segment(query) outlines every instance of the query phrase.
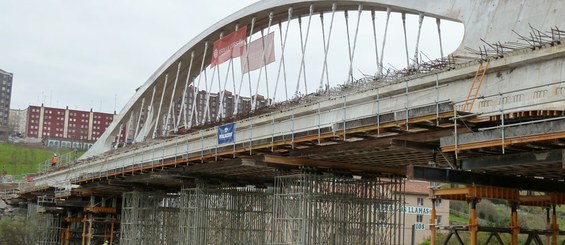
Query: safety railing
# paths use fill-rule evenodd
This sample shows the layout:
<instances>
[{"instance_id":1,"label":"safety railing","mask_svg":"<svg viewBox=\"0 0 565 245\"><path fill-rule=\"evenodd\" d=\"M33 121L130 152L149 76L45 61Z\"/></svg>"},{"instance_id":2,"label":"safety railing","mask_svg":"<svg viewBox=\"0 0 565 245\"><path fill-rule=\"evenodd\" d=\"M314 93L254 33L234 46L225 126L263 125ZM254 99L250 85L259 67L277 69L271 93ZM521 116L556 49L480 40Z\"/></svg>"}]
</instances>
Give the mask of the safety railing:
<instances>
[{"instance_id":1,"label":"safety railing","mask_svg":"<svg viewBox=\"0 0 565 245\"><path fill-rule=\"evenodd\" d=\"M52 163L52 159L48 159L42 162L38 163L38 173L43 174L53 171L63 169L67 167L78 163L78 152L79 151L75 150L64 154L61 154L57 156L57 163L53 165Z\"/></svg>"},{"instance_id":2,"label":"safety railing","mask_svg":"<svg viewBox=\"0 0 565 245\"><path fill-rule=\"evenodd\" d=\"M485 131L489 130L500 129L500 137L502 149L502 154L505 154L506 137L505 132L506 128L565 119L565 116L558 116L533 120L507 123L506 114L533 109L539 112L540 108L546 106L548 110L563 110L565 103L565 81L559 81L531 87L513 90L505 92L480 96L478 97L479 103L485 102L485 107L491 108L481 110L477 112L460 114L458 109L462 107L465 101L457 101L454 106L453 115L450 119L454 121L454 142L455 156L458 157L458 147L459 143L458 130L458 121L469 119L474 117L487 116L498 116L500 119L500 125L478 128L478 131ZM530 92L531 100L526 99L525 92ZM520 103L523 99L528 101L528 103ZM551 94L547 92L553 90Z\"/></svg>"}]
</instances>

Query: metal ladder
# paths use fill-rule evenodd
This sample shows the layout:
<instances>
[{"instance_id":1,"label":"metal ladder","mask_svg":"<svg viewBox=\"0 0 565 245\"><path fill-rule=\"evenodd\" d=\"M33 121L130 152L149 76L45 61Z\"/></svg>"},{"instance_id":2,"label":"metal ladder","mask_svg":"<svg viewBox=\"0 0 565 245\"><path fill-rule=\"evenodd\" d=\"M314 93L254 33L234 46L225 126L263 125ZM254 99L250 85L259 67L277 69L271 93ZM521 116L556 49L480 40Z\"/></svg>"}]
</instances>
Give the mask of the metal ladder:
<instances>
[{"instance_id":1,"label":"metal ladder","mask_svg":"<svg viewBox=\"0 0 565 245\"><path fill-rule=\"evenodd\" d=\"M476 99L481 86L484 80L487 70L489 66L489 62L487 61L484 65L481 62L478 68L472 83L472 85L468 93L465 103L462 108L462 111L466 112L470 112L472 109Z\"/></svg>"}]
</instances>

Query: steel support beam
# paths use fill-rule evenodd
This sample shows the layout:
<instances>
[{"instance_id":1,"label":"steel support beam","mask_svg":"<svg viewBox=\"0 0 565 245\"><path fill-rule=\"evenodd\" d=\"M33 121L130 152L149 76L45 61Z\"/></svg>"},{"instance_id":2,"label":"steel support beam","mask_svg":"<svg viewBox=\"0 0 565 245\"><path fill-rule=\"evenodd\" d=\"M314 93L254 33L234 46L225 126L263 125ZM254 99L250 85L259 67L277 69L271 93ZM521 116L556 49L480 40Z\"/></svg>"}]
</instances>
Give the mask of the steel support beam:
<instances>
[{"instance_id":1,"label":"steel support beam","mask_svg":"<svg viewBox=\"0 0 565 245\"><path fill-rule=\"evenodd\" d=\"M539 164L558 163L562 163L565 167L565 150L559 149L560 150L555 150L540 152L531 152L512 154L492 156L480 157L481 158L466 159L461 161L461 165L462 169L467 170L479 169L493 167L509 166L530 164L532 165Z\"/></svg>"},{"instance_id":2,"label":"steel support beam","mask_svg":"<svg viewBox=\"0 0 565 245\"><path fill-rule=\"evenodd\" d=\"M409 166L407 173L409 179L430 181L431 182L445 182L467 184L491 186L499 187L514 188L525 190L546 192L565 193L565 182L563 181L547 179L529 178L496 174L489 174L472 172L468 171L417 166Z\"/></svg>"}]
</instances>

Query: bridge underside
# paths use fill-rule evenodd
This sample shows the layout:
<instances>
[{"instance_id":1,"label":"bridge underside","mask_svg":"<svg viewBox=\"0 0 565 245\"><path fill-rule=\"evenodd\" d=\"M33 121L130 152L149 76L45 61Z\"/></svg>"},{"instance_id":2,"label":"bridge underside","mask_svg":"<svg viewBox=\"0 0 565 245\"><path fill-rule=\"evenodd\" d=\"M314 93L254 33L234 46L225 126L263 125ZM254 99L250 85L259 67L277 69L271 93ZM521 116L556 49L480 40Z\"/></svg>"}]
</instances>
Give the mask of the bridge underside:
<instances>
[{"instance_id":1,"label":"bridge underside","mask_svg":"<svg viewBox=\"0 0 565 245\"><path fill-rule=\"evenodd\" d=\"M406 176L408 166L427 166L468 171L479 175L483 173L543 179L550 187L552 182L561 183L565 174L564 167L565 158L563 152L565 129L565 120L561 119L537 122L523 127L496 128L488 131L472 132L479 125L497 124L495 121L475 118L469 120L458 122L457 137L454 136L453 123L449 123L447 112L441 117L428 120L419 119L412 123L398 122L393 126L377 129L366 127L363 131L359 129L345 130L340 135L318 133L295 138L294 144L275 143L237 150L230 149L226 151L217 150L217 154L200 154L194 157L181 157L168 159L155 163L136 166L115 171L86 176L72 182L82 187L74 191L95 194L118 194L138 188L145 188L159 190L177 190L182 187L193 186L204 181L210 184L272 186L276 176L300 173L305 171L322 173L326 172L344 175L373 176L377 175ZM427 179L424 175L419 179ZM491 183L475 183L488 185Z\"/></svg>"},{"instance_id":2,"label":"bridge underside","mask_svg":"<svg viewBox=\"0 0 565 245\"><path fill-rule=\"evenodd\" d=\"M369 126L347 128L339 134L305 134L295 138L294 144L273 143L237 151L233 150L211 154L202 153L197 157L185 156L100 174L84 176L72 183L81 186L69 192L47 189L27 193L27 198L41 198L52 192L56 193L52 201L43 203L47 213L38 222L51 222L54 230L63 230L70 243L98 237L111 238L124 244L138 244L142 241L178 243L184 237L187 244L222 243L218 238L239 238L260 243L274 239L281 241L317 238L326 230L334 230L336 235L324 234L326 240L330 238L346 242L367 236L355 231L338 231L329 214L387 217L390 227L384 230L376 223L367 222L363 224L371 234L383 233L386 241L368 240L366 244L394 244L388 240L400 239L400 219L394 221L394 215L356 212L375 206L400 205L404 176L432 181L495 186L553 193L563 192L563 137L565 122L557 114L551 117L535 117L539 122L530 123L527 132L520 126L505 128L503 138L496 118L472 118L458 122L455 138L451 112L426 115L396 122L376 129ZM303 237L293 237L302 232L302 220L321 229L303 231L309 234ZM291 212L283 207L292 207L301 198L309 201L309 206L303 206ZM321 207L324 211L313 216L305 214ZM241 214L254 221L239 224ZM238 206L253 205L249 210L229 209ZM273 217L278 217L281 227L272 227ZM489 126L493 129L476 132L476 128ZM358 194L367 195L365 201L357 198ZM302 184L307 191L296 193ZM94 226L91 232L80 228ZM174 225L182 221L190 222L180 226ZM273 216L274 212L281 214L285 212L285 216ZM221 220L221 222L204 222L204 220ZM232 217L224 220L217 217ZM119 212L121 220L115 218Z\"/></svg>"}]
</instances>

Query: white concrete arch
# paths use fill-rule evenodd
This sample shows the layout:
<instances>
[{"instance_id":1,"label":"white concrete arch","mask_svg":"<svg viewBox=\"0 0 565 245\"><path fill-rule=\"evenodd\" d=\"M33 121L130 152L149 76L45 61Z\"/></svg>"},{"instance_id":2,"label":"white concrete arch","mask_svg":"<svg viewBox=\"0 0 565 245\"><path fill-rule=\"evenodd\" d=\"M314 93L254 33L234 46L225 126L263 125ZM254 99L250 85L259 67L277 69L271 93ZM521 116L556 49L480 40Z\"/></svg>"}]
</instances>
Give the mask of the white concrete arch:
<instances>
[{"instance_id":1,"label":"white concrete arch","mask_svg":"<svg viewBox=\"0 0 565 245\"><path fill-rule=\"evenodd\" d=\"M237 25L250 25L252 19L255 18L254 33L266 27L272 12L275 21L285 21L288 17L288 10L292 7L292 18L308 15L312 4L316 13L331 11L335 3L338 10L356 10L360 4L366 10L399 12L455 21L463 23L465 28L463 42L453 55L464 56L470 56L463 48L468 47L476 48L484 45L481 39L491 42L499 42L512 41L518 38L512 31L525 34L530 32L530 25L542 30L557 26L564 26L557 10L561 9L565 3L550 0L538 1L532 1L522 0L518 1L498 0L473 1L463 0L422 1L406 0L374 0L356 1L348 0L338 1L270 0L264 0L238 11L215 24L197 36L181 48L159 67L155 72L137 91L106 131L90 150L82 158L86 158L100 154L110 149L115 136L121 133L122 126L137 120L131 117L141 109L150 106L151 111L144 110L145 115L149 118L145 126L141 131L144 138L153 133L155 123L159 123L158 116L168 112L170 104L168 98L180 95L183 91L182 87L177 87L176 84L182 84L186 81L191 82L210 62L212 43L219 38L221 33L227 34L236 29Z\"/></svg>"}]
</instances>

